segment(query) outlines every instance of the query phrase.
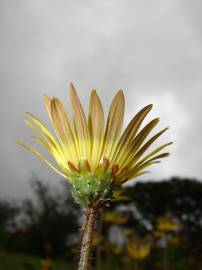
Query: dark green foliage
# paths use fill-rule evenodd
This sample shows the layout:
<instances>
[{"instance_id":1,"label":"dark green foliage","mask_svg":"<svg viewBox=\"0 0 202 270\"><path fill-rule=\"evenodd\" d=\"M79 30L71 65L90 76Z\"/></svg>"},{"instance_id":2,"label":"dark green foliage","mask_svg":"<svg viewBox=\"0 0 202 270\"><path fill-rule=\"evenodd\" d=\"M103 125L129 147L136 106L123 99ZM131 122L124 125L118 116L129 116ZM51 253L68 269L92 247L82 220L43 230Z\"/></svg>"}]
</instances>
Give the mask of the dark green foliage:
<instances>
[{"instance_id":1,"label":"dark green foliage","mask_svg":"<svg viewBox=\"0 0 202 270\"><path fill-rule=\"evenodd\" d=\"M10 241L11 233L13 231L16 229L16 217L19 213L20 209L19 208L14 202L10 202L1 200L0 203L0 249L9 247L8 246Z\"/></svg>"},{"instance_id":2,"label":"dark green foliage","mask_svg":"<svg viewBox=\"0 0 202 270\"><path fill-rule=\"evenodd\" d=\"M130 221L140 235L148 234L152 232L156 224L156 218L160 216L169 216L174 218L178 218L181 222L181 229L179 233L180 241L180 245L177 252L175 254L181 254L181 258L185 257L188 265L188 258L196 263L197 261L201 268L202 256L202 183L193 179L182 179L175 177L168 181L157 182L137 183L135 186L127 188L125 192L131 199L128 204L135 206L142 218L135 217ZM180 261L178 258L173 259L176 264ZM152 226L145 226L141 225L146 222ZM173 269L186 269L178 267ZM193 267L197 270L197 264Z\"/></svg>"},{"instance_id":3,"label":"dark green foliage","mask_svg":"<svg viewBox=\"0 0 202 270\"><path fill-rule=\"evenodd\" d=\"M202 183L195 180L186 179L182 179L175 177L168 181L156 182L138 183L133 187L128 188L126 192L133 202L134 201L140 212L152 221L155 217L171 213L173 215L179 218L184 220L185 223L190 225L193 224L197 225L200 217L202 217Z\"/></svg>"},{"instance_id":4,"label":"dark green foliage","mask_svg":"<svg viewBox=\"0 0 202 270\"><path fill-rule=\"evenodd\" d=\"M65 191L51 190L49 186L37 180L32 181L32 186L37 200L35 204L32 200L27 200L23 202L23 210L24 214L23 223L24 229L26 232L26 237L28 244L28 248L29 252L36 254L41 254L45 253L44 249L47 244L52 245L52 253L57 255L66 253L66 249L68 245L71 246L72 244L72 235L77 235L79 226L78 221L79 212L79 208L74 203L68 190L68 186L64 184L63 187Z\"/></svg>"},{"instance_id":5,"label":"dark green foliage","mask_svg":"<svg viewBox=\"0 0 202 270\"><path fill-rule=\"evenodd\" d=\"M153 239L153 245L151 255L144 260L138 263L139 269L153 269L160 270L165 268L175 270L188 270L192 269L197 270L201 269L202 263L202 182L191 179L181 179L175 177L168 181L139 183L131 187L126 188L125 194L130 200L122 202L117 202L112 205L111 209L124 208L129 214L129 220L127 224L117 225L121 228L126 227L133 228L135 236L143 237L147 235L153 236L156 224L156 219L161 216L168 216L180 220L181 224L181 230L175 234L179 240L178 244L169 243L167 248L158 247L156 239ZM81 217L81 211L73 200L69 192L70 188L66 183L62 182L61 189L54 189L35 178L32 182L32 188L35 195L35 199L29 199L24 201L20 208L16 206L16 202L10 202L0 201L0 249L4 249L7 253L11 251L35 254L43 257L47 255L54 256L61 256L68 261L73 261L72 256L74 243L77 239L79 230L79 221ZM106 269L128 269L124 261L121 256L113 255L109 252L102 252L102 266ZM103 232L107 239L110 224L103 224ZM47 250L47 245L51 246L51 249ZM1 256L0 258L0 270L1 268Z\"/></svg>"},{"instance_id":6,"label":"dark green foliage","mask_svg":"<svg viewBox=\"0 0 202 270\"><path fill-rule=\"evenodd\" d=\"M0 200L0 227L1 229L5 229L7 226L12 225L10 226L14 225L14 220L16 216L19 212L19 208L15 205L15 203L10 202L2 200Z\"/></svg>"}]
</instances>

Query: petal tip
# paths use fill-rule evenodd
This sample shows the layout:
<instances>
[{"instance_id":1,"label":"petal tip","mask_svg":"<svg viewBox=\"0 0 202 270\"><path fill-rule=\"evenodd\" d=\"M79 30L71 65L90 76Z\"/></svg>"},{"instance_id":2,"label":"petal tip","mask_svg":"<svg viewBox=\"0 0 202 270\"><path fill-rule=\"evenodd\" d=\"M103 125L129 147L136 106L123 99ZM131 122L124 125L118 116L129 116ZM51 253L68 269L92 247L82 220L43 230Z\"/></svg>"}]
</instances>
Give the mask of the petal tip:
<instances>
[{"instance_id":1,"label":"petal tip","mask_svg":"<svg viewBox=\"0 0 202 270\"><path fill-rule=\"evenodd\" d=\"M124 93L122 89L120 89L117 93L117 95L124 99Z\"/></svg>"},{"instance_id":2,"label":"petal tip","mask_svg":"<svg viewBox=\"0 0 202 270\"><path fill-rule=\"evenodd\" d=\"M70 91L75 92L76 91L73 83L71 82L70 81L70 85L69 88L70 86Z\"/></svg>"},{"instance_id":3,"label":"petal tip","mask_svg":"<svg viewBox=\"0 0 202 270\"><path fill-rule=\"evenodd\" d=\"M44 92L43 97L45 100L50 100L50 97L45 93Z\"/></svg>"}]
</instances>

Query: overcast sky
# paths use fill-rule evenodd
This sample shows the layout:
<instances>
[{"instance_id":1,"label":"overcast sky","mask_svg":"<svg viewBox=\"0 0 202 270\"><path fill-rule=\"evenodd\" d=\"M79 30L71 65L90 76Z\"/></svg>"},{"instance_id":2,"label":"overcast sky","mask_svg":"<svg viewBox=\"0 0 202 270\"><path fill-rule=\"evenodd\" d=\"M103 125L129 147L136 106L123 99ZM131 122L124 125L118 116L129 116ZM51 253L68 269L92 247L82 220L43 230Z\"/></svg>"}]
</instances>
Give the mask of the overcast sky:
<instances>
[{"instance_id":1,"label":"overcast sky","mask_svg":"<svg viewBox=\"0 0 202 270\"><path fill-rule=\"evenodd\" d=\"M96 88L104 104L107 112L110 101L118 89L124 89L126 101L125 124L143 106L149 103L154 103L154 108L148 120L152 117L160 116L161 120L159 128L170 125L170 130L161 138L161 142L172 140L176 143L170 148L172 156L153 168L151 174L146 178L168 178L173 175L202 178L202 129L201 122L202 86L202 2L197 0L143 1L96 0L92 1L18 0L1 0L0 5L0 78L0 89L1 93L0 106L0 149L1 153L0 166L0 197L25 197L29 191L29 180L33 172L44 180L57 183L60 178L39 160L13 143L14 139L20 139L28 143L33 144L29 136L34 133L20 121L25 111L32 112L50 126L43 104L43 93L60 97L68 104L68 84L73 80L86 109L90 90Z\"/></svg>"}]
</instances>

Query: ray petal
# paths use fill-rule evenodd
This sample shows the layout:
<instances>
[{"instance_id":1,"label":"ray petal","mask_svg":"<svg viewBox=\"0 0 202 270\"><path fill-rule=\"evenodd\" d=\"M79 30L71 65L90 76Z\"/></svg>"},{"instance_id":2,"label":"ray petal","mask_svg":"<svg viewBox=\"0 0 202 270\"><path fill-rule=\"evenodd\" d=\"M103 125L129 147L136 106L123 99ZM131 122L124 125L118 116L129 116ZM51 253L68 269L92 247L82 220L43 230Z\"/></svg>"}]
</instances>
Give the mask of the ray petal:
<instances>
[{"instance_id":1,"label":"ray petal","mask_svg":"<svg viewBox=\"0 0 202 270\"><path fill-rule=\"evenodd\" d=\"M36 126L30 121L26 119L22 118L22 121L27 125L37 132L40 137L41 138L53 149L55 149L63 159L65 158L64 154L60 146L54 138L50 133L47 129L47 131L45 134L42 129L40 127ZM50 134L51 136L48 135Z\"/></svg>"},{"instance_id":2,"label":"ray petal","mask_svg":"<svg viewBox=\"0 0 202 270\"><path fill-rule=\"evenodd\" d=\"M164 132L168 130L168 126L167 128L165 128L150 138L140 149L134 156L132 160L130 161L133 163L135 163L147 150Z\"/></svg>"},{"instance_id":3,"label":"ray petal","mask_svg":"<svg viewBox=\"0 0 202 270\"><path fill-rule=\"evenodd\" d=\"M159 161L154 161L143 165L139 168L136 168L136 167L131 170L128 174L128 178L127 181L132 179L140 175L142 175L146 173L148 173L148 171L144 171L144 169L149 167L155 164L157 164L161 162Z\"/></svg>"},{"instance_id":4,"label":"ray petal","mask_svg":"<svg viewBox=\"0 0 202 270\"><path fill-rule=\"evenodd\" d=\"M136 164L136 165L140 165L141 164L147 160L154 155L161 151L168 146L173 144L173 142L168 142L170 143L167 143L163 145L161 145L161 146L157 148L153 151L147 155Z\"/></svg>"},{"instance_id":5,"label":"ray petal","mask_svg":"<svg viewBox=\"0 0 202 270\"><path fill-rule=\"evenodd\" d=\"M137 133L140 126L148 113L149 113L153 106L151 103L150 105L148 105L139 111L133 118L130 122L125 130L122 135L117 145L117 147L113 157L112 162L116 163L117 158L121 151L124 151L129 145Z\"/></svg>"},{"instance_id":6,"label":"ray petal","mask_svg":"<svg viewBox=\"0 0 202 270\"><path fill-rule=\"evenodd\" d=\"M80 102L79 98L75 89L72 83L70 85L70 99L72 107L74 123L77 137L78 139L79 144L80 156L88 159L90 155L90 148L89 135L87 121L83 108Z\"/></svg>"},{"instance_id":7,"label":"ray petal","mask_svg":"<svg viewBox=\"0 0 202 270\"><path fill-rule=\"evenodd\" d=\"M49 118L52 124L51 108L51 99L46 95L44 95L44 102L46 110L48 114Z\"/></svg>"},{"instance_id":8,"label":"ray petal","mask_svg":"<svg viewBox=\"0 0 202 270\"><path fill-rule=\"evenodd\" d=\"M61 172L54 166L40 153L33 148L28 145L23 143L24 142L18 141L16 141L16 145L17 144L23 147L34 154L35 155L39 157L41 159L50 167L56 172L60 175L66 178L67 178L67 175L66 175Z\"/></svg>"},{"instance_id":9,"label":"ray petal","mask_svg":"<svg viewBox=\"0 0 202 270\"><path fill-rule=\"evenodd\" d=\"M95 90L93 90L91 94L89 109L88 125L91 141L91 161L92 165L94 168L98 165L102 148L104 135L104 113L101 101L97 95Z\"/></svg>"},{"instance_id":10,"label":"ray petal","mask_svg":"<svg viewBox=\"0 0 202 270\"><path fill-rule=\"evenodd\" d=\"M56 149L52 147L45 141L43 139L36 136L32 136L32 138L45 148L45 149L49 151L49 152L55 160L60 168L65 171L67 167L66 160L60 155Z\"/></svg>"},{"instance_id":11,"label":"ray petal","mask_svg":"<svg viewBox=\"0 0 202 270\"><path fill-rule=\"evenodd\" d=\"M112 102L110 107L106 126L104 140L104 147L102 156L110 159L111 158L113 157L115 149L117 145L121 131L122 127L124 114L125 106L124 94L123 94L122 90L119 90L115 96Z\"/></svg>"},{"instance_id":12,"label":"ray petal","mask_svg":"<svg viewBox=\"0 0 202 270\"><path fill-rule=\"evenodd\" d=\"M159 118L156 118L149 122L137 135L133 140L127 149L119 156L118 163L121 166L131 166L133 162L133 160L139 148L152 130L157 124L159 122Z\"/></svg>"},{"instance_id":13,"label":"ray petal","mask_svg":"<svg viewBox=\"0 0 202 270\"><path fill-rule=\"evenodd\" d=\"M152 158L148 160L143 163L141 163L137 166L136 164L137 168L141 168L139 167L144 166L144 164L152 162L156 160L160 160L159 159L168 157L170 154L171 153L165 152L167 153L162 153L158 155L157 155Z\"/></svg>"},{"instance_id":14,"label":"ray petal","mask_svg":"<svg viewBox=\"0 0 202 270\"><path fill-rule=\"evenodd\" d=\"M63 146L64 151L69 159L71 159L73 163L77 163L78 161L77 150L75 141L76 139L73 133L72 129L67 113L63 104L58 98L53 98L51 101L51 114L53 122L54 127L60 139L61 143Z\"/></svg>"},{"instance_id":15,"label":"ray petal","mask_svg":"<svg viewBox=\"0 0 202 270\"><path fill-rule=\"evenodd\" d=\"M32 114L28 112L25 113L32 119L32 120L40 129L47 137L52 144L56 147L61 154L63 154L60 146L54 137L48 129L37 117ZM31 127L36 130L36 126L35 129L33 126L35 125L30 125L31 122L29 121L29 123L30 127ZM27 121L29 120L25 120L24 122ZM28 122L25 123L28 124ZM39 129L38 130L40 133Z\"/></svg>"},{"instance_id":16,"label":"ray petal","mask_svg":"<svg viewBox=\"0 0 202 270\"><path fill-rule=\"evenodd\" d=\"M138 174L144 170L146 168L154 164L162 162L160 160L160 159L168 157L171 154L167 153L163 153L161 154L160 154L150 159L145 162L138 165L139 166L135 165L128 173L128 179L132 179L133 178Z\"/></svg>"},{"instance_id":17,"label":"ray petal","mask_svg":"<svg viewBox=\"0 0 202 270\"><path fill-rule=\"evenodd\" d=\"M120 182L124 183L131 179L135 178L138 175L143 174L143 170L148 167L149 167L154 164L160 163L160 161L152 161L150 162L146 162L139 167L135 166L132 168L126 173L119 176Z\"/></svg>"}]
</instances>

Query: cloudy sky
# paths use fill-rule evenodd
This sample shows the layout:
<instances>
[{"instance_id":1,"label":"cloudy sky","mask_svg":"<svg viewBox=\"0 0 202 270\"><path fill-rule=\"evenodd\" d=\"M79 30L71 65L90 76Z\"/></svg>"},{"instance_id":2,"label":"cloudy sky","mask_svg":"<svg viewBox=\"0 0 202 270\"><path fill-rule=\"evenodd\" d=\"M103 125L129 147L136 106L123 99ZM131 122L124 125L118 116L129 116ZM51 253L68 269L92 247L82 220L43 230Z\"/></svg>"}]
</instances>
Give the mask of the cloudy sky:
<instances>
[{"instance_id":1,"label":"cloudy sky","mask_svg":"<svg viewBox=\"0 0 202 270\"><path fill-rule=\"evenodd\" d=\"M176 143L169 149L173 155L157 167L152 169L152 174L146 177L155 179L166 178L175 175L202 178L202 131L201 122L202 88L202 1L172 0L168 1L156 0L152 1L108 0L81 1L27 0L2 0L0 4L0 59L0 89L1 93L0 106L0 149L1 153L0 166L0 197L25 197L29 191L29 180L33 172L46 181L58 183L59 177L39 160L13 143L16 138L31 143L30 135L34 133L19 120L26 110L32 112L50 126L43 104L42 98L44 93L61 97L68 105L68 84L73 81L86 108L87 108L89 91L95 87L105 105L106 112L113 96L118 89L124 89L126 101L126 108L125 123L143 106L149 103L154 103L154 108L148 120L152 117L160 116L161 121L157 130L165 126L171 126L170 130L161 138L161 142L172 140Z\"/></svg>"}]
</instances>

